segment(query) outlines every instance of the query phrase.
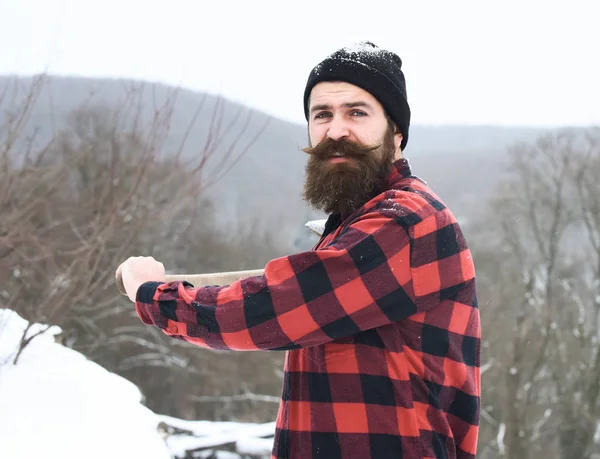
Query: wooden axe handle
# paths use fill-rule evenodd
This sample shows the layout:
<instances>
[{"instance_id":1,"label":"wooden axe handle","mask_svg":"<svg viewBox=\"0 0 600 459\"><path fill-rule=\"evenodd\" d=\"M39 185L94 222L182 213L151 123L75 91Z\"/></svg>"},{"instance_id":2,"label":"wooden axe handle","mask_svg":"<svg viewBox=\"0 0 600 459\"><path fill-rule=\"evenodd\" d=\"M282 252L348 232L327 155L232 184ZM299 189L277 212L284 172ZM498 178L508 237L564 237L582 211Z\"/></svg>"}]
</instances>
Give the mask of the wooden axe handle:
<instances>
[{"instance_id":1,"label":"wooden axe handle","mask_svg":"<svg viewBox=\"0 0 600 459\"><path fill-rule=\"evenodd\" d=\"M166 275L166 282L179 281L188 281L196 287L229 285L235 281L249 277L262 275L264 273L264 269L259 269L255 270L247 270L215 273L195 274L176 274ZM121 275L119 273L116 277L116 283L119 290L123 296L127 294L124 287Z\"/></svg>"}]
</instances>

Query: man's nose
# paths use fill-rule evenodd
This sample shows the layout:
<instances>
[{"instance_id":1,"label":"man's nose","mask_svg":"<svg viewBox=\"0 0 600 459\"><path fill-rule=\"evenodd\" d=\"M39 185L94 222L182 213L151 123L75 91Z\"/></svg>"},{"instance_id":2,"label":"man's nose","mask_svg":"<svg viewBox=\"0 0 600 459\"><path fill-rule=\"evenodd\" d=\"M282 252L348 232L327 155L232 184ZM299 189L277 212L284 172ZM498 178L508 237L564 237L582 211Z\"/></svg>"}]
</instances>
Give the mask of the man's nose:
<instances>
[{"instance_id":1,"label":"man's nose","mask_svg":"<svg viewBox=\"0 0 600 459\"><path fill-rule=\"evenodd\" d=\"M338 118L333 118L329 124L329 128L327 132L327 136L332 139L335 140L349 136L349 130L347 124L342 120Z\"/></svg>"}]
</instances>

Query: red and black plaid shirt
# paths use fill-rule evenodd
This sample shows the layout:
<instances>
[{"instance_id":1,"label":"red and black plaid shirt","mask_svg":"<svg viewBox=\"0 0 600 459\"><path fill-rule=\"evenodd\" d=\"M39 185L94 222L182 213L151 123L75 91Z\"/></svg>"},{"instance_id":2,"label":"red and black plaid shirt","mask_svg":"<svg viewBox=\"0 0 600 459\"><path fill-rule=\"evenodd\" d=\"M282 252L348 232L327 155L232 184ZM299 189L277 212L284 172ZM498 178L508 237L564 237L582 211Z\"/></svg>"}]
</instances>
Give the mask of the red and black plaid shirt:
<instances>
[{"instance_id":1,"label":"red and black plaid shirt","mask_svg":"<svg viewBox=\"0 0 600 459\"><path fill-rule=\"evenodd\" d=\"M475 458L478 435L480 400L480 318L476 297L473 259L455 217L426 184L411 174L407 159L396 161L385 191L343 221L330 217L323 239L310 251L272 260L266 265L264 275L240 280L229 286L196 288L186 282L146 283L138 290L136 307L142 322L160 327L167 335L205 347L245 351L260 350L287 350L284 382L272 457L278 459Z\"/></svg>"}]
</instances>

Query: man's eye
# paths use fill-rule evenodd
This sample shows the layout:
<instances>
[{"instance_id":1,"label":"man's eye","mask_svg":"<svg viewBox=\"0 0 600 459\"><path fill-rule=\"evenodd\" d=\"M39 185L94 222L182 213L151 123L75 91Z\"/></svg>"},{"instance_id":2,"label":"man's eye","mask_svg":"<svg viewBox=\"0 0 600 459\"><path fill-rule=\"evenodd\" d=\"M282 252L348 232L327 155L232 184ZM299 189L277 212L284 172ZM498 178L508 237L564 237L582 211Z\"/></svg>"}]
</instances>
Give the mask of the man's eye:
<instances>
[{"instance_id":1,"label":"man's eye","mask_svg":"<svg viewBox=\"0 0 600 459\"><path fill-rule=\"evenodd\" d=\"M362 111L358 110L356 110L352 112L352 115L355 116L366 116L366 113Z\"/></svg>"},{"instance_id":2,"label":"man's eye","mask_svg":"<svg viewBox=\"0 0 600 459\"><path fill-rule=\"evenodd\" d=\"M315 116L315 119L319 119L323 118L331 116L330 115L330 113L325 112L321 112Z\"/></svg>"}]
</instances>

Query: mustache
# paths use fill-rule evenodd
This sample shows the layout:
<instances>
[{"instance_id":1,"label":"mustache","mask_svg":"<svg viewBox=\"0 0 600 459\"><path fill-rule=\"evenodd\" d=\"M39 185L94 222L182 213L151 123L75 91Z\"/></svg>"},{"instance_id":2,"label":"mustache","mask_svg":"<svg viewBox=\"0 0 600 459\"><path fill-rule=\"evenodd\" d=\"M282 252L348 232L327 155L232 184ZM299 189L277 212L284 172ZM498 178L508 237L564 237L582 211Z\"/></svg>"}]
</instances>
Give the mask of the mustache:
<instances>
[{"instance_id":1,"label":"mustache","mask_svg":"<svg viewBox=\"0 0 600 459\"><path fill-rule=\"evenodd\" d=\"M358 143L350 141L344 138L335 139L327 138L314 147L307 147L302 149L305 153L318 158L328 158L336 155L337 154L341 154L347 157L361 157L379 148L382 145L362 145Z\"/></svg>"}]
</instances>

